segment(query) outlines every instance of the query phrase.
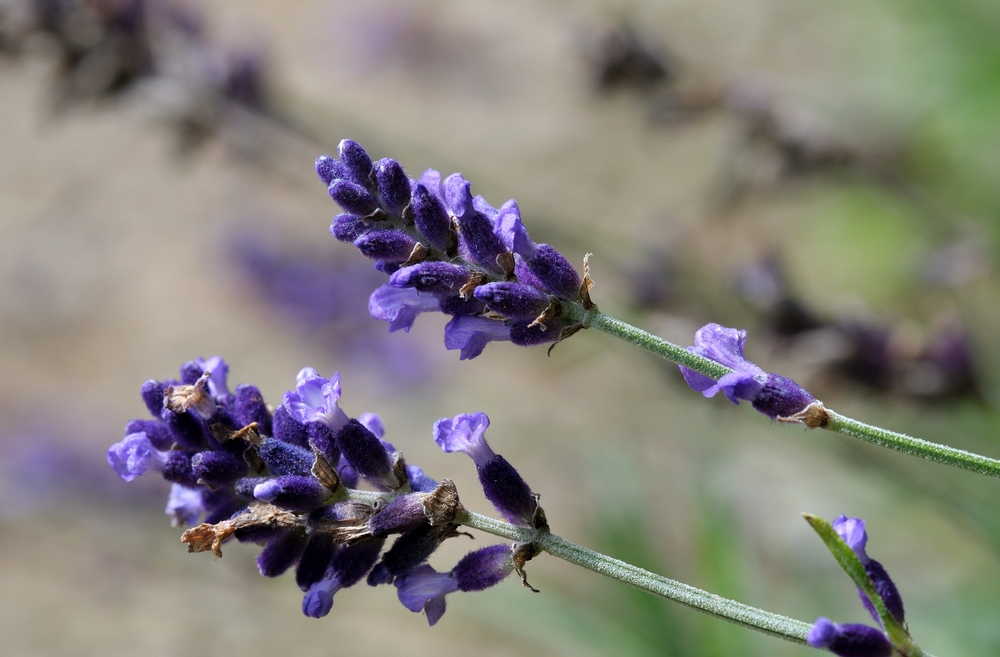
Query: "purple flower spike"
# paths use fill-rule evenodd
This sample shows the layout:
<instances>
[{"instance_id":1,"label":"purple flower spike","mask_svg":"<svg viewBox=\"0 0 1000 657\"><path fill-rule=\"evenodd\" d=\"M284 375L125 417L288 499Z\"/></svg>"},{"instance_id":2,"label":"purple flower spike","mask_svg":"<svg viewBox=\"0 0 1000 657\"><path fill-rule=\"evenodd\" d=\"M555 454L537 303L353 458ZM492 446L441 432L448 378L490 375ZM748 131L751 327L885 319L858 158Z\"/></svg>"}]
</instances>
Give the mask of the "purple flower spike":
<instances>
[{"instance_id":1,"label":"purple flower spike","mask_svg":"<svg viewBox=\"0 0 1000 657\"><path fill-rule=\"evenodd\" d=\"M893 648L891 643L884 633L875 628L859 624L836 624L821 616L810 630L807 636L807 641L810 646L820 649L826 649L841 657L890 657L893 653Z\"/></svg>"},{"instance_id":2,"label":"purple flower spike","mask_svg":"<svg viewBox=\"0 0 1000 657\"><path fill-rule=\"evenodd\" d=\"M315 369L307 367L299 372L296 379L296 391L286 392L283 399L283 405L289 415L303 425L315 421L322 422L335 432L345 425L348 419L337 403L341 395L339 373L335 373L330 379L321 378Z\"/></svg>"},{"instance_id":3,"label":"purple flower spike","mask_svg":"<svg viewBox=\"0 0 1000 657\"><path fill-rule=\"evenodd\" d=\"M373 170L373 164L371 158L360 144L350 139L345 139L340 142L338 149L340 160L346 168L352 181L369 188Z\"/></svg>"},{"instance_id":4,"label":"purple flower spike","mask_svg":"<svg viewBox=\"0 0 1000 657\"><path fill-rule=\"evenodd\" d=\"M366 233L357 238L353 243L365 257L392 262L403 262L409 258L417 242L411 236L400 230L375 230Z\"/></svg>"},{"instance_id":5,"label":"purple flower spike","mask_svg":"<svg viewBox=\"0 0 1000 657\"><path fill-rule=\"evenodd\" d=\"M445 345L447 349L452 350L461 349L460 360L472 359L480 355L487 344L492 341L510 341L510 327L499 321L483 317L462 315L453 318L445 327Z\"/></svg>"},{"instance_id":6,"label":"purple flower spike","mask_svg":"<svg viewBox=\"0 0 1000 657\"><path fill-rule=\"evenodd\" d=\"M469 271L464 267L440 261L429 261L401 268L390 276L390 286L398 288L413 288L421 292L449 295L457 294L470 277Z\"/></svg>"},{"instance_id":7,"label":"purple flower spike","mask_svg":"<svg viewBox=\"0 0 1000 657\"><path fill-rule=\"evenodd\" d=\"M865 521L858 518L851 518L841 515L832 524L833 528L858 557L890 613L896 621L903 625L905 621L905 610L901 596L896 586L881 563L869 557L865 550L868 538L865 528ZM882 623L873 604L864 592L859 588L858 593L863 604L875 621Z\"/></svg>"},{"instance_id":8,"label":"purple flower spike","mask_svg":"<svg viewBox=\"0 0 1000 657\"><path fill-rule=\"evenodd\" d=\"M128 483L149 470L162 471L167 461L167 454L154 448L147 437L145 432L139 432L128 435L121 441L112 445L107 451L107 459L109 464L120 477Z\"/></svg>"},{"instance_id":9,"label":"purple flower spike","mask_svg":"<svg viewBox=\"0 0 1000 657\"><path fill-rule=\"evenodd\" d=\"M389 322L389 331L393 332L401 329L408 332L419 313L439 310L439 300L431 294L422 294L413 288L395 288L387 284L381 286L373 292L369 300L369 311L373 318Z\"/></svg>"},{"instance_id":10,"label":"purple flower spike","mask_svg":"<svg viewBox=\"0 0 1000 657\"><path fill-rule=\"evenodd\" d=\"M490 423L488 416L480 411L472 414L461 414L451 418L441 418L434 424L433 433L435 442L445 453L461 452L465 453L471 457L478 468L484 467L496 455L485 440L485 432Z\"/></svg>"},{"instance_id":11,"label":"purple flower spike","mask_svg":"<svg viewBox=\"0 0 1000 657\"><path fill-rule=\"evenodd\" d=\"M410 201L411 190L409 180L400 164L393 159L385 158L376 163L374 169L379 192L386 207L394 214L398 216Z\"/></svg>"},{"instance_id":12,"label":"purple flower spike","mask_svg":"<svg viewBox=\"0 0 1000 657\"><path fill-rule=\"evenodd\" d=\"M550 297L543 292L531 286L512 282L497 282L478 286L474 292L474 296L485 303L490 310L512 319L521 319L534 320L547 308L550 302Z\"/></svg>"},{"instance_id":13,"label":"purple flower spike","mask_svg":"<svg viewBox=\"0 0 1000 657\"><path fill-rule=\"evenodd\" d=\"M452 250L454 238L452 232L451 220L441 199L433 193L423 184L418 183L413 191L411 205L415 226L434 247L446 252Z\"/></svg>"},{"instance_id":14,"label":"purple flower spike","mask_svg":"<svg viewBox=\"0 0 1000 657\"><path fill-rule=\"evenodd\" d=\"M328 195L346 211L361 216L367 216L376 210L377 204L375 197L362 186L347 180L339 179L333 181L328 188Z\"/></svg>"}]
</instances>

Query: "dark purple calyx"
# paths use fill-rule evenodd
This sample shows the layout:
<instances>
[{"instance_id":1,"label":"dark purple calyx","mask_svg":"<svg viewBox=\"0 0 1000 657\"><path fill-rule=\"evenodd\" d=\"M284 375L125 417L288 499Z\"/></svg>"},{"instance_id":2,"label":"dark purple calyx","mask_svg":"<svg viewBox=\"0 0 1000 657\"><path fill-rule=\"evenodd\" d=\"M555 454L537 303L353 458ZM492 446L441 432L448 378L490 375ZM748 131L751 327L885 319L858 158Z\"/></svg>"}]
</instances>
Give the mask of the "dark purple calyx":
<instances>
[{"instance_id":1,"label":"dark purple calyx","mask_svg":"<svg viewBox=\"0 0 1000 657\"><path fill-rule=\"evenodd\" d=\"M427 496L423 493L412 493L398 496L370 519L368 524L372 535L383 537L392 534L409 532L426 523L427 519L424 509L424 501Z\"/></svg>"},{"instance_id":2,"label":"dark purple calyx","mask_svg":"<svg viewBox=\"0 0 1000 657\"><path fill-rule=\"evenodd\" d=\"M470 276L469 271L464 267L440 261L429 261L401 268L390 276L390 285L397 288L414 288L421 292L450 295L456 295L468 281Z\"/></svg>"},{"instance_id":3,"label":"dark purple calyx","mask_svg":"<svg viewBox=\"0 0 1000 657\"><path fill-rule=\"evenodd\" d=\"M308 538L303 530L297 528L282 532L269 541L257 558L257 564L260 574L266 577L277 577L285 572L299 561L306 547Z\"/></svg>"},{"instance_id":4,"label":"dark purple calyx","mask_svg":"<svg viewBox=\"0 0 1000 657\"><path fill-rule=\"evenodd\" d=\"M257 448L258 453L272 474L276 476L294 475L303 476L309 476L314 462L314 456L311 450L294 444L282 441L268 436Z\"/></svg>"},{"instance_id":5,"label":"dark purple calyx","mask_svg":"<svg viewBox=\"0 0 1000 657\"><path fill-rule=\"evenodd\" d=\"M308 512L320 506L331 496L331 492L313 477L291 475L270 479L255 486L252 492L255 498L296 513Z\"/></svg>"},{"instance_id":6,"label":"dark purple calyx","mask_svg":"<svg viewBox=\"0 0 1000 657\"><path fill-rule=\"evenodd\" d=\"M385 230L374 230L366 233L357 238L354 243L361 253L367 257L380 260L387 263L401 263L408 259L417 243L411 236L400 230L389 229Z\"/></svg>"},{"instance_id":7,"label":"dark purple calyx","mask_svg":"<svg viewBox=\"0 0 1000 657\"><path fill-rule=\"evenodd\" d=\"M342 456L351 467L355 471L360 475L374 481L382 483L391 488L398 487L399 483L392 472L392 461L379 439L366 427L356 419L352 419L337 433L336 442Z\"/></svg>"},{"instance_id":8,"label":"dark purple calyx","mask_svg":"<svg viewBox=\"0 0 1000 657\"><path fill-rule=\"evenodd\" d=\"M126 424L125 433L127 435L135 433L144 432L153 447L161 451L166 451L170 449L174 443L174 438L167 426L164 422L157 420L133 419Z\"/></svg>"},{"instance_id":9,"label":"dark purple calyx","mask_svg":"<svg viewBox=\"0 0 1000 657\"><path fill-rule=\"evenodd\" d=\"M441 199L434 195L422 184L417 184L413 192L411 202L411 209L415 226L432 246L447 253L454 249L456 237L452 229L451 219Z\"/></svg>"},{"instance_id":10,"label":"dark purple calyx","mask_svg":"<svg viewBox=\"0 0 1000 657\"><path fill-rule=\"evenodd\" d=\"M315 166L316 173L323 182L328 185L335 179L342 178L348 178L351 174L349 169L340 161L327 155L323 155L316 159Z\"/></svg>"},{"instance_id":11,"label":"dark purple calyx","mask_svg":"<svg viewBox=\"0 0 1000 657\"><path fill-rule=\"evenodd\" d=\"M249 470L247 463L242 457L227 450L214 450L196 453L191 459L191 466L194 474L201 482L211 487L231 486L236 480L246 476Z\"/></svg>"},{"instance_id":12,"label":"dark purple calyx","mask_svg":"<svg viewBox=\"0 0 1000 657\"><path fill-rule=\"evenodd\" d=\"M164 393L169 384L168 382L162 382L154 380L148 380L142 385L141 392L143 400L151 414L156 418L160 418L164 407Z\"/></svg>"},{"instance_id":13,"label":"dark purple calyx","mask_svg":"<svg viewBox=\"0 0 1000 657\"><path fill-rule=\"evenodd\" d=\"M372 179L373 165L371 158L360 144L350 139L343 139L338 146L339 158L353 181L370 189Z\"/></svg>"},{"instance_id":14,"label":"dark purple calyx","mask_svg":"<svg viewBox=\"0 0 1000 657\"><path fill-rule=\"evenodd\" d=\"M814 648L825 649L841 657L889 657L895 653L892 644L883 632L875 628L860 624L836 624L825 618L820 618L809 631L807 639L808 644Z\"/></svg>"},{"instance_id":15,"label":"dark purple calyx","mask_svg":"<svg viewBox=\"0 0 1000 657\"><path fill-rule=\"evenodd\" d=\"M547 322L542 324L520 320L511 323L510 330L510 339L512 343L521 346L530 346L557 341L560 336L560 332L557 322Z\"/></svg>"},{"instance_id":16,"label":"dark purple calyx","mask_svg":"<svg viewBox=\"0 0 1000 657\"><path fill-rule=\"evenodd\" d=\"M529 526L533 525L537 502L530 488L513 466L501 455L495 455L481 467L477 463L477 472L486 497L502 515L512 523Z\"/></svg>"},{"instance_id":17,"label":"dark purple calyx","mask_svg":"<svg viewBox=\"0 0 1000 657\"><path fill-rule=\"evenodd\" d=\"M347 180L338 179L329 185L328 192L329 196L346 211L361 216L367 216L374 212L378 207L375 197L361 185Z\"/></svg>"},{"instance_id":18,"label":"dark purple calyx","mask_svg":"<svg viewBox=\"0 0 1000 657\"><path fill-rule=\"evenodd\" d=\"M548 294L530 286L512 282L496 282L481 285L475 289L474 294L476 298L485 303L489 310L513 319L535 320L549 305L551 300Z\"/></svg>"},{"instance_id":19,"label":"dark purple calyx","mask_svg":"<svg viewBox=\"0 0 1000 657\"><path fill-rule=\"evenodd\" d=\"M308 433L305 426L289 414L282 404L275 409L273 416L273 435L276 439L293 444L304 447L308 445Z\"/></svg>"},{"instance_id":20,"label":"dark purple calyx","mask_svg":"<svg viewBox=\"0 0 1000 657\"><path fill-rule=\"evenodd\" d=\"M548 244L540 244L535 251L526 262L528 268L541 283L551 292L557 296L568 299L577 299L580 293L581 281L576 271L566 258Z\"/></svg>"},{"instance_id":21,"label":"dark purple calyx","mask_svg":"<svg viewBox=\"0 0 1000 657\"><path fill-rule=\"evenodd\" d=\"M272 422L272 415L267 406L259 389L255 386L243 384L236 388L233 404L233 413L237 422L241 427L256 422L258 433L265 436L271 436L273 431Z\"/></svg>"},{"instance_id":22,"label":"dark purple calyx","mask_svg":"<svg viewBox=\"0 0 1000 657\"><path fill-rule=\"evenodd\" d=\"M394 215L400 216L403 210L410 202L410 187L409 180L400 164L393 159L385 158L377 162L374 167L375 177L378 189L385 207Z\"/></svg>"},{"instance_id":23,"label":"dark purple calyx","mask_svg":"<svg viewBox=\"0 0 1000 657\"><path fill-rule=\"evenodd\" d=\"M767 375L767 376L763 386L753 399L752 405L755 409L773 419L790 417L802 411L808 406L817 400L793 380L773 373Z\"/></svg>"},{"instance_id":24,"label":"dark purple calyx","mask_svg":"<svg viewBox=\"0 0 1000 657\"><path fill-rule=\"evenodd\" d=\"M330 563L336 548L332 536L325 533L314 533L309 535L308 542L300 558L296 571L296 583L302 591L306 591L313 584L321 580Z\"/></svg>"}]
</instances>

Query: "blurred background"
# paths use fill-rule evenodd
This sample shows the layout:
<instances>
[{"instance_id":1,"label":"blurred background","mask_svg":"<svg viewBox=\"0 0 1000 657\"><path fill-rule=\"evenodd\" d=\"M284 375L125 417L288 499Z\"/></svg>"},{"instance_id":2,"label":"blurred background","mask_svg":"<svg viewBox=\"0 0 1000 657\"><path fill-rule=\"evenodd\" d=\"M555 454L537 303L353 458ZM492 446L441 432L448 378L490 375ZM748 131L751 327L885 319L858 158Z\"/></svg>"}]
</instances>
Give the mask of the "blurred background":
<instances>
[{"instance_id":1,"label":"blurred background","mask_svg":"<svg viewBox=\"0 0 1000 657\"><path fill-rule=\"evenodd\" d=\"M144 380L171 378L184 360L221 354L231 365L230 383L255 383L275 405L303 365L341 373L347 414L380 413L392 442L432 476L454 478L468 507L489 512L467 459L439 453L429 431L437 417L482 409L492 418L489 440L540 494L554 533L682 581L804 621L866 622L853 586L798 514L867 518L870 553L890 570L905 599L912 634L926 651L953 657L1000 653L1000 483L825 433L769 424L755 412L687 390L676 368L605 336L584 331L552 351L495 343L470 363L441 348L444 317L421 316L408 336L368 317L366 298L382 279L361 256L326 232L336 208L311 169L314 158L350 136L376 157L395 157L413 177L427 168L462 172L493 206L515 196L534 239L551 243L575 263L592 251L593 297L603 310L684 345L708 321L749 329L748 355L766 369L793 376L840 413L958 447L1000 457L1000 280L995 267L1000 200L1000 6L982 0L681 2L217 0L0 0L0 558L0 641L9 655L270 655L289 648L305 656L405 650L408 655L806 655L808 650L752 633L543 557L528 565L537 596L511 580L484 593L452 595L448 612L434 629L399 605L392 590L360 586L338 594L332 614L319 621L304 617L291 576L268 581L256 574L254 546L231 545L220 562L205 554L188 555L162 512L168 485L152 477L125 485L104 460L128 419L146 414L138 389ZM431 562L441 570L488 537L450 540Z\"/></svg>"}]
</instances>

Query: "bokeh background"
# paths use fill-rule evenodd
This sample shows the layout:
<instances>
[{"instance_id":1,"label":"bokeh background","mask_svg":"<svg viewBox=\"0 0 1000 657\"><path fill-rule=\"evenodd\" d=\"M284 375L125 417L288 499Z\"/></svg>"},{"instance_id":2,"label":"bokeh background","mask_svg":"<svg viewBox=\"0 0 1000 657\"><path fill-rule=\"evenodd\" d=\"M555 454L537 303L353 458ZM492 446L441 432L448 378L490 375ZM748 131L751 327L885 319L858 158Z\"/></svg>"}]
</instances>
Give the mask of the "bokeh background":
<instances>
[{"instance_id":1,"label":"bokeh background","mask_svg":"<svg viewBox=\"0 0 1000 657\"><path fill-rule=\"evenodd\" d=\"M590 251L600 308L684 345L709 320L750 330L748 354L766 369L794 376L840 413L999 457L1000 283L995 266L1000 199L1000 8L986 0L682 2L213 0L186 7L157 0L4 0L0 6L0 645L8 655L321 655L404 651L409 655L806 655L807 649L766 638L543 557L528 564L535 595L512 580L484 593L455 595L437 627L399 605L392 590L361 586L338 593L332 614L319 621L302 616L295 583L258 577L253 546L229 546L222 560L186 552L162 511L168 486L151 478L127 484L114 477L103 456L129 418L146 415L138 390L146 378L170 378L185 360L221 354L231 365L230 383L254 383L276 404L303 365L342 375L347 413L379 412L392 442L433 476L454 478L468 507L488 511L468 459L438 453L429 431L437 417L482 409L491 416L490 440L540 493L554 533L693 585L802 620L866 621L853 587L798 514L867 518L871 553L888 567L903 594L913 636L928 652L954 657L1000 654L1000 483L823 433L770 424L751 410L692 393L674 368L606 336L582 332L550 353L495 343L471 363L442 348L443 317L421 316L409 336L367 317L366 296L381 282L361 256L326 232L336 209L312 171L312 160L348 136L376 157L395 157L414 177L427 167L462 172L494 206L516 196L535 241L548 241L577 263ZM487 538L450 540L431 562L443 569Z\"/></svg>"}]
</instances>

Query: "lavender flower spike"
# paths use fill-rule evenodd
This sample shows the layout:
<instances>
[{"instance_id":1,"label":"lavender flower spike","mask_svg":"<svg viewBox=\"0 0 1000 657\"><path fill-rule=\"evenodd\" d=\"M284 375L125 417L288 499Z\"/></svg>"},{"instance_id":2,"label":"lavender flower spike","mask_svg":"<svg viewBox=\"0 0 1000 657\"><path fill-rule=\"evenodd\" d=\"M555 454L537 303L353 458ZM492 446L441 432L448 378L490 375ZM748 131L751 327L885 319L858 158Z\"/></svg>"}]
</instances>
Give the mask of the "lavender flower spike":
<instances>
[{"instance_id":1,"label":"lavender flower spike","mask_svg":"<svg viewBox=\"0 0 1000 657\"><path fill-rule=\"evenodd\" d=\"M527 526L533 526L538 508L537 501L530 488L512 465L500 455L495 454L486 441L484 435L490 420L482 411L471 414L461 414L452 418L441 418L434 424L434 440L447 453L458 451L468 454L475 463L478 475L486 497L503 516L512 523Z\"/></svg>"},{"instance_id":2,"label":"lavender flower spike","mask_svg":"<svg viewBox=\"0 0 1000 657\"><path fill-rule=\"evenodd\" d=\"M715 380L682 366L680 368L688 385L708 398L721 391L735 405L741 400L750 401L755 409L773 419L788 418L802 411L817 400L791 379L773 373L768 374L744 357L744 348L747 336L747 331L729 328L712 323L702 327L695 335L695 346L687 348L692 352L717 362L734 370Z\"/></svg>"},{"instance_id":3,"label":"lavender flower spike","mask_svg":"<svg viewBox=\"0 0 1000 657\"><path fill-rule=\"evenodd\" d=\"M296 391L286 392L283 399L283 406L290 415L303 425L315 421L323 422L335 433L349 421L346 415L339 407L338 403L341 393L339 373L335 373L330 379L321 378L315 369L309 367L301 369L296 378Z\"/></svg>"}]
</instances>

